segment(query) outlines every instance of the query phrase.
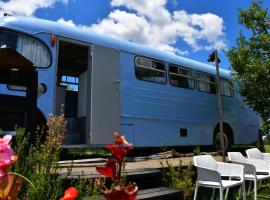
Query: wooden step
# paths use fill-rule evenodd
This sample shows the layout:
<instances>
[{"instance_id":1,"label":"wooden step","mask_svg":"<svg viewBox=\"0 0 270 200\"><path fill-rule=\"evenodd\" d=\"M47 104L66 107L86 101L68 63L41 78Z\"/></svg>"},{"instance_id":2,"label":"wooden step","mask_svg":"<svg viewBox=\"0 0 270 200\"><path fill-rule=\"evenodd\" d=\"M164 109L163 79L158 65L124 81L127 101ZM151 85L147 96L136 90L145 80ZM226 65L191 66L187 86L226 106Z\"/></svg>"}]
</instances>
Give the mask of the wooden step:
<instances>
[{"instance_id":1,"label":"wooden step","mask_svg":"<svg viewBox=\"0 0 270 200\"><path fill-rule=\"evenodd\" d=\"M169 188L165 187L156 187L158 188L153 188L141 190L139 190L136 200L184 200L183 192L182 191Z\"/></svg>"}]
</instances>

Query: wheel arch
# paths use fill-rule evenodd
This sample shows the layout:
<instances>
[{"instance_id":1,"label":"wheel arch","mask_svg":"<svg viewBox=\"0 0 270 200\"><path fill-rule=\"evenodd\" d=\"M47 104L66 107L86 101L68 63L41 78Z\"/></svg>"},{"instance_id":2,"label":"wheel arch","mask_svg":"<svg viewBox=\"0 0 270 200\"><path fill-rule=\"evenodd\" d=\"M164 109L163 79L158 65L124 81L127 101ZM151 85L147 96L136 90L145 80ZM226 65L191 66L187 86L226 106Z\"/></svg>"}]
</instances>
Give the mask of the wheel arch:
<instances>
[{"instance_id":1,"label":"wheel arch","mask_svg":"<svg viewBox=\"0 0 270 200\"><path fill-rule=\"evenodd\" d=\"M228 134L230 141L231 139L231 144L234 144L234 133L232 128L230 124L226 122L223 122L223 128L225 133ZM214 142L215 136L219 131L220 123L217 123L214 129L213 134L213 144Z\"/></svg>"}]
</instances>

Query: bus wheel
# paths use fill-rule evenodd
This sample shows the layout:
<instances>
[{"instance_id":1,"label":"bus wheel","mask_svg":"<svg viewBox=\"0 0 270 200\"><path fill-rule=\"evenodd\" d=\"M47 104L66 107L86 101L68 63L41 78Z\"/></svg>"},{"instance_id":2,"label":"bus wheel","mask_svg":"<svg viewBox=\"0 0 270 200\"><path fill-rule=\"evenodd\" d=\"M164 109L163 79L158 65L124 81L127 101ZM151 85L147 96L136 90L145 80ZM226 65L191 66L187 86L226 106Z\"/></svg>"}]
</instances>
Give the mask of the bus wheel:
<instances>
[{"instance_id":1,"label":"bus wheel","mask_svg":"<svg viewBox=\"0 0 270 200\"><path fill-rule=\"evenodd\" d=\"M231 145L231 141L229 135L226 131L225 129L224 132L224 133L219 132L215 134L214 140L214 144L215 148L218 152L222 152L223 148L224 148L224 152L226 152L230 149ZM224 145L224 146L222 144L222 139L223 137Z\"/></svg>"}]
</instances>

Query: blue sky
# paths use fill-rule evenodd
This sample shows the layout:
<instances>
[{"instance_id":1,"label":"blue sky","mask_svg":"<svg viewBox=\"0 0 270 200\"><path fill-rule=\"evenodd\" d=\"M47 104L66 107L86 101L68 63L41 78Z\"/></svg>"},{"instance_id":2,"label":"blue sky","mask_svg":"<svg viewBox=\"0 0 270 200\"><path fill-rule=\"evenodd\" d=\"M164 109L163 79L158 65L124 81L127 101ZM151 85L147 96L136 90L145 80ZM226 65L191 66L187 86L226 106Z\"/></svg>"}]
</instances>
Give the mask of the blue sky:
<instances>
[{"instance_id":1,"label":"blue sky","mask_svg":"<svg viewBox=\"0 0 270 200\"><path fill-rule=\"evenodd\" d=\"M88 31L93 31L119 38L139 43L159 49L163 51L167 51L202 62L206 62L207 57L214 49L218 49L221 62L221 67L227 69L230 65L222 49L230 48L234 44L241 28L237 23L237 16L239 7L245 9L249 7L251 0L147 0L0 0L0 14L7 12L17 15L31 16L60 22L72 26L77 26ZM270 0L263 0L263 7L270 8Z\"/></svg>"}]
</instances>

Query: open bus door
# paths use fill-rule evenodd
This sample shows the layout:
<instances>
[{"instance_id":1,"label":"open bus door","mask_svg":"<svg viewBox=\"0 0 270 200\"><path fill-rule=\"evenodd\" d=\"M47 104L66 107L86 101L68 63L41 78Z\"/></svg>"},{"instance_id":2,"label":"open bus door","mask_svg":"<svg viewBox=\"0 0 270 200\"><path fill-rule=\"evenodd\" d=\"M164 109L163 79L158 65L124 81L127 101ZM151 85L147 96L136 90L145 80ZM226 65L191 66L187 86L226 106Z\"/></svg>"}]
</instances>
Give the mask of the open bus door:
<instances>
[{"instance_id":1,"label":"open bus door","mask_svg":"<svg viewBox=\"0 0 270 200\"><path fill-rule=\"evenodd\" d=\"M35 69L36 69L33 63L19 53L15 50L10 48L0 48L0 84L6 84L7 87L12 86L20 87L24 88L24 96L16 95L16 92L9 94L3 94L3 91L0 91L0 129L3 131L14 131L15 125L26 128L26 131L32 133L32 142L34 138L33 135L35 131L36 127L35 115L37 110L37 93L38 75Z\"/></svg>"}]
</instances>

